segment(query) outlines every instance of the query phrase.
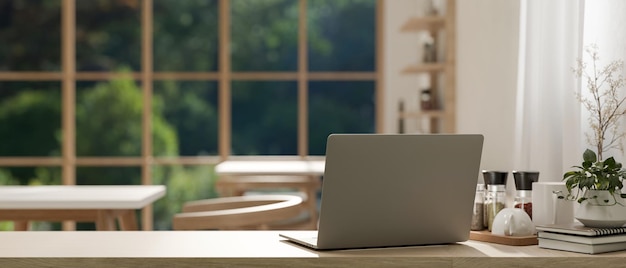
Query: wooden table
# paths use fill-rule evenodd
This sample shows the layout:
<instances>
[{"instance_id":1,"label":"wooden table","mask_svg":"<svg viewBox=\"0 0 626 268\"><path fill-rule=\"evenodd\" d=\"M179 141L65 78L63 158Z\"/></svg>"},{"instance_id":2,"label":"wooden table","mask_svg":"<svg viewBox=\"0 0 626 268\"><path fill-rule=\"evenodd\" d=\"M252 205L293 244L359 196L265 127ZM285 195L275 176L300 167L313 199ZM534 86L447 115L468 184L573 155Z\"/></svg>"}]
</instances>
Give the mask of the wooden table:
<instances>
[{"instance_id":1,"label":"wooden table","mask_svg":"<svg viewBox=\"0 0 626 268\"><path fill-rule=\"evenodd\" d=\"M64 221L95 222L97 230L116 230L115 220L117 219L121 230L138 230L138 225L135 210L144 208L156 200L164 196L166 191L165 186L159 185L93 186L57 186L0 186L0 220L15 221L15 230L28 230L28 221Z\"/></svg>"},{"instance_id":2,"label":"wooden table","mask_svg":"<svg viewBox=\"0 0 626 268\"><path fill-rule=\"evenodd\" d=\"M626 251L591 255L544 249L533 246L510 246L473 241L444 245L326 251L313 251L282 240L278 235L281 231L163 231L89 232L0 232L0 267L189 267L397 267L558 267L623 267L626 262Z\"/></svg>"},{"instance_id":3,"label":"wooden table","mask_svg":"<svg viewBox=\"0 0 626 268\"><path fill-rule=\"evenodd\" d=\"M226 196L241 195L245 192L250 190L268 188L282 188L297 189L306 194L304 205L310 216L306 229L316 229L318 216L317 207L317 193L321 186L321 178L324 174L325 162L323 159L308 160L229 160L222 162L215 167L215 171L218 176L216 187L221 196Z\"/></svg>"}]
</instances>

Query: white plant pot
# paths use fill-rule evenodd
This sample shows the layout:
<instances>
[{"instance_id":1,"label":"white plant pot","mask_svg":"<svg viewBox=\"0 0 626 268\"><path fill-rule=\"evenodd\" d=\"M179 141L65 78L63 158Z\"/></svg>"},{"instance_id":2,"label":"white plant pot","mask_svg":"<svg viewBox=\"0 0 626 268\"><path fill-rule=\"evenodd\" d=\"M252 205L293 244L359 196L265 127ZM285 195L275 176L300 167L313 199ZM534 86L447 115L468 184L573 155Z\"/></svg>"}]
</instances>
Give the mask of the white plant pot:
<instances>
[{"instance_id":1,"label":"white plant pot","mask_svg":"<svg viewBox=\"0 0 626 268\"><path fill-rule=\"evenodd\" d=\"M589 190L584 194L588 199L582 202L575 212L575 218L588 227L605 228L620 227L626 224L626 201L621 198L619 190L612 196L608 190Z\"/></svg>"}]
</instances>

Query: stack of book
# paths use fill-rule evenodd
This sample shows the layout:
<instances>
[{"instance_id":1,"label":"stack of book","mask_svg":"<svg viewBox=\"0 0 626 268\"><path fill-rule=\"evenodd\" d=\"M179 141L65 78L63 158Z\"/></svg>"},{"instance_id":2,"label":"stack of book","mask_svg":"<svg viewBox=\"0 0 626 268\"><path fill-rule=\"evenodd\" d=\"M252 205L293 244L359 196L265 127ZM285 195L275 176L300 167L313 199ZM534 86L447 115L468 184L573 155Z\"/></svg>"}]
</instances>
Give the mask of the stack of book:
<instances>
[{"instance_id":1,"label":"stack of book","mask_svg":"<svg viewBox=\"0 0 626 268\"><path fill-rule=\"evenodd\" d=\"M573 223L569 225L540 225L536 226L537 231L538 245L541 248L553 249L567 251L592 254L624 250L626 250L626 227L612 228L592 228L586 227L579 223Z\"/></svg>"}]
</instances>

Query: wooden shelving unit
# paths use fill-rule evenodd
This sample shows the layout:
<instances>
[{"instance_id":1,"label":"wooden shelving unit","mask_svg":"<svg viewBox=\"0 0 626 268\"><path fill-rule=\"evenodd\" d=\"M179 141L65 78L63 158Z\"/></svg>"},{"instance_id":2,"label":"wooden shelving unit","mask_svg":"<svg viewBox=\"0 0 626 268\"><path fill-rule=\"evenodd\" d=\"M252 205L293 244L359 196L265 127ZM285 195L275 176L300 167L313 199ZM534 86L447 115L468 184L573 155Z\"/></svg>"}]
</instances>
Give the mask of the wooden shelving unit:
<instances>
[{"instance_id":1,"label":"wooden shelving unit","mask_svg":"<svg viewBox=\"0 0 626 268\"><path fill-rule=\"evenodd\" d=\"M407 110L401 100L398 110L398 118L401 124L398 132L403 132L403 127L408 120L428 121L427 127L420 132L433 133L454 133L456 122L455 114L456 100L456 26L456 0L446 0L444 14L429 15L421 17L412 17L403 24L400 31L405 33L416 34L423 32L429 33L433 38L435 50L442 50L441 53L437 53L438 57L432 62L419 61L402 69L401 74L406 75L426 75L429 81L428 91L430 98L426 109L419 105L417 109ZM420 91L419 87L423 85L415 85ZM420 94L419 90L414 94Z\"/></svg>"}]
</instances>

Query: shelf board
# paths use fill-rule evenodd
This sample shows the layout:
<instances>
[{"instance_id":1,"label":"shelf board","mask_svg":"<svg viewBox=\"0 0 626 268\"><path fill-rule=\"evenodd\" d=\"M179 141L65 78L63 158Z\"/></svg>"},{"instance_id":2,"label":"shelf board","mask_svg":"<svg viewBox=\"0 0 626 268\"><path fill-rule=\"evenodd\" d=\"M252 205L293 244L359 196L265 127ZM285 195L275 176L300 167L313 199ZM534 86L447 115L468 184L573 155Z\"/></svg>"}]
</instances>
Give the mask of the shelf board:
<instances>
[{"instance_id":1,"label":"shelf board","mask_svg":"<svg viewBox=\"0 0 626 268\"><path fill-rule=\"evenodd\" d=\"M445 64L440 62L435 62L437 63L427 63L412 65L408 66L402 70L402 73L408 74L411 73L418 73L439 72L443 72L445 69Z\"/></svg>"},{"instance_id":2,"label":"shelf board","mask_svg":"<svg viewBox=\"0 0 626 268\"><path fill-rule=\"evenodd\" d=\"M439 109L440 110L430 110L410 111L400 112L398 116L398 117L403 119L412 118L419 118L423 117L434 118L439 118L444 116L444 111Z\"/></svg>"},{"instance_id":3,"label":"shelf board","mask_svg":"<svg viewBox=\"0 0 626 268\"><path fill-rule=\"evenodd\" d=\"M424 30L435 30L443 28L445 24L445 16L426 16L424 17L413 17L408 20L401 28L401 32L408 32Z\"/></svg>"}]
</instances>

